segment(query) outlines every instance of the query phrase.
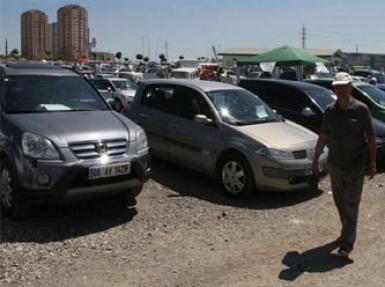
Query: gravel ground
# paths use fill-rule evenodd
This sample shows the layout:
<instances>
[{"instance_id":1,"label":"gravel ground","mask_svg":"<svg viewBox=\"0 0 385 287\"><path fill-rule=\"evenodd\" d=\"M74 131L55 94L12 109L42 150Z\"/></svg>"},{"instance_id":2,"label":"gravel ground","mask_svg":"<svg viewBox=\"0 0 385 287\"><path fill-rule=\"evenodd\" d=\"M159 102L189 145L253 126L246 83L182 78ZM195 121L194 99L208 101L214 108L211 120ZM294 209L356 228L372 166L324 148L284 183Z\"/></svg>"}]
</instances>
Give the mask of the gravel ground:
<instances>
[{"instance_id":1,"label":"gravel ground","mask_svg":"<svg viewBox=\"0 0 385 287\"><path fill-rule=\"evenodd\" d=\"M263 192L250 199L229 198L221 192L214 181L204 176L155 160L153 177L146 186L135 208L127 208L120 203L119 198L99 199L62 206L44 205L35 208L30 219L18 222L1 219L0 248L0 286L254 286L385 286L385 243L385 204L384 175L379 175L372 181L366 182L361 209L357 244L350 260L344 260L331 253L335 246L331 243L338 235L340 226L333 202L328 178L323 181L318 192L303 191L282 193L271 193Z\"/></svg>"}]
</instances>

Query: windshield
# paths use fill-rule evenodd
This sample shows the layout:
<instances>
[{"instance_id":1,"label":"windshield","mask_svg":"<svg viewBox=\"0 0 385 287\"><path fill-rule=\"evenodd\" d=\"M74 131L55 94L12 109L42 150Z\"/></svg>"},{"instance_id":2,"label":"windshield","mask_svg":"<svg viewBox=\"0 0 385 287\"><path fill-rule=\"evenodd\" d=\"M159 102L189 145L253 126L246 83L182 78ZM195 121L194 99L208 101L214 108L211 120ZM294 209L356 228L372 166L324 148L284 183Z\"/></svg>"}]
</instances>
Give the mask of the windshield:
<instances>
[{"instance_id":1,"label":"windshield","mask_svg":"<svg viewBox=\"0 0 385 287\"><path fill-rule=\"evenodd\" d=\"M126 90L130 89L135 90L137 87L135 83L128 81L121 80L119 81L112 81L116 88L122 90Z\"/></svg>"},{"instance_id":2,"label":"windshield","mask_svg":"<svg viewBox=\"0 0 385 287\"><path fill-rule=\"evenodd\" d=\"M366 93L377 103L385 106L385 92L378 88L374 86L370 85L361 85L357 87Z\"/></svg>"},{"instance_id":3,"label":"windshield","mask_svg":"<svg viewBox=\"0 0 385 287\"><path fill-rule=\"evenodd\" d=\"M220 90L208 92L208 96L220 114L223 121L232 125L248 125L266 122L279 121L278 116L263 102L255 95L248 91L239 89L235 89L233 90Z\"/></svg>"},{"instance_id":4,"label":"windshield","mask_svg":"<svg viewBox=\"0 0 385 287\"><path fill-rule=\"evenodd\" d=\"M79 77L51 77L15 76L5 79L5 109L7 113L31 113L54 112L84 111L95 110L109 110L108 106L89 84L83 79Z\"/></svg>"},{"instance_id":5,"label":"windshield","mask_svg":"<svg viewBox=\"0 0 385 287\"><path fill-rule=\"evenodd\" d=\"M336 99L336 97L333 93L333 91L323 88L319 87L321 88L306 88L305 91L323 110L326 110L326 108L329 104L333 103Z\"/></svg>"}]
</instances>

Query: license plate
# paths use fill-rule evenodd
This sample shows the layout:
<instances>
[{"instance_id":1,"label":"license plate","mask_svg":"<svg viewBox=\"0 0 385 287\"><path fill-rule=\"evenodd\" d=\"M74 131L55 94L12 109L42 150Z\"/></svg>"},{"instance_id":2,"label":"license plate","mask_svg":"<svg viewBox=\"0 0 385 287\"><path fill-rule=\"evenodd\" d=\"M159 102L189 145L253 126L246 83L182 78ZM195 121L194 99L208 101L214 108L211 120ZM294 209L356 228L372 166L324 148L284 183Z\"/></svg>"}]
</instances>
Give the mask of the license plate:
<instances>
[{"instance_id":1,"label":"license plate","mask_svg":"<svg viewBox=\"0 0 385 287\"><path fill-rule=\"evenodd\" d=\"M89 179L92 180L102 178L112 177L126 175L130 174L131 168L131 163L125 163L123 164L119 164L111 165L100 167L93 167L89 168Z\"/></svg>"}]
</instances>

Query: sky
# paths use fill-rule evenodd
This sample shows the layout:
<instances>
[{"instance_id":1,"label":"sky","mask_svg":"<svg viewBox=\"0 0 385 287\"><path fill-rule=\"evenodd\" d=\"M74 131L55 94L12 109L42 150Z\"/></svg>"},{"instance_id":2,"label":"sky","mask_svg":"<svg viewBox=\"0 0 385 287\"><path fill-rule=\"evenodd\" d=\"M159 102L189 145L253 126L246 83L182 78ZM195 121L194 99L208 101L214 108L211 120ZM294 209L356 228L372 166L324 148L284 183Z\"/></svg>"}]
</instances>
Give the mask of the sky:
<instances>
[{"instance_id":1,"label":"sky","mask_svg":"<svg viewBox=\"0 0 385 287\"><path fill-rule=\"evenodd\" d=\"M385 10L385 0L364 1L360 0L71 0L0 0L0 55L5 53L5 39L8 39L8 49L20 48L20 17L23 12L30 9L39 9L47 14L50 22L56 22L58 8L68 4L77 4L87 8L89 15L90 36L95 37L97 43L95 50L115 53L120 50L124 56L133 59L137 53L143 53L153 59L166 52L166 44L169 59L174 59L181 55L188 59L204 56L212 58L212 45L219 51L228 48L274 48L284 45L302 47L301 32L304 25L306 29L306 48L314 48L341 49L346 52L362 52L385 53L385 24L383 14Z\"/></svg>"}]
</instances>

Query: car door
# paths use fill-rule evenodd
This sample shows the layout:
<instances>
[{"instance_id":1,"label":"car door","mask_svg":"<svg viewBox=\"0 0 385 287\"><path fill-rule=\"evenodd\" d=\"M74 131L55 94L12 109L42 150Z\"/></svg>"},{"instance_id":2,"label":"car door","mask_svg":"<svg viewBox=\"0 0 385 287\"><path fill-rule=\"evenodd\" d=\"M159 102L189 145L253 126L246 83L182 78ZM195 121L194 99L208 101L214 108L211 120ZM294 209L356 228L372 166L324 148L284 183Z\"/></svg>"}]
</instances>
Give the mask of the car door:
<instances>
[{"instance_id":1,"label":"car door","mask_svg":"<svg viewBox=\"0 0 385 287\"><path fill-rule=\"evenodd\" d=\"M167 123L169 132L171 136L169 143L170 153L173 161L188 167L207 174L213 174L217 149L222 145L223 140L219 135L219 129L216 123L216 117L207 99L204 94L192 88L179 86L172 105L173 108L171 112L174 116L169 118ZM199 114L204 115L208 118L213 120L213 124L202 124L194 121L194 117Z\"/></svg>"},{"instance_id":2,"label":"car door","mask_svg":"<svg viewBox=\"0 0 385 287\"><path fill-rule=\"evenodd\" d=\"M286 118L298 124L306 127L314 131L318 132L319 128L319 115L317 116L318 109L316 109L314 104L308 96L300 89L286 85L273 85L269 87L269 91L272 96L271 103L271 107L277 111L281 115Z\"/></svg>"},{"instance_id":3,"label":"car door","mask_svg":"<svg viewBox=\"0 0 385 287\"><path fill-rule=\"evenodd\" d=\"M141 96L134 105L130 117L138 124L143 127L147 135L150 148L153 154L163 158L168 159L169 155L169 144L170 138L168 125L173 115L170 114L170 103L173 99L175 91L175 87L159 84L160 85L155 84L146 86L140 94Z\"/></svg>"}]
</instances>

